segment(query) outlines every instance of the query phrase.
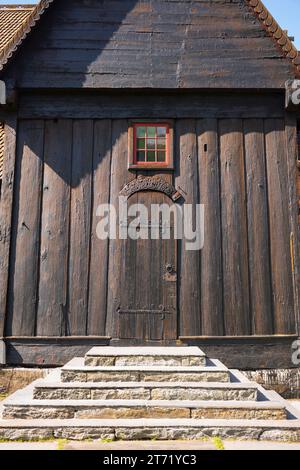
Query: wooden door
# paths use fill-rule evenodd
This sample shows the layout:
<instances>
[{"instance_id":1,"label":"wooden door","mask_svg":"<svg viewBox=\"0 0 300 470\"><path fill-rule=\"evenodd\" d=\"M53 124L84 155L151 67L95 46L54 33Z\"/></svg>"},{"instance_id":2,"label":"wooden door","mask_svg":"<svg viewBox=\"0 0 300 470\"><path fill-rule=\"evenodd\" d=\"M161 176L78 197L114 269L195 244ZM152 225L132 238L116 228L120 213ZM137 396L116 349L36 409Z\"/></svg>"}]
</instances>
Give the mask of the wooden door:
<instances>
[{"instance_id":1,"label":"wooden door","mask_svg":"<svg viewBox=\"0 0 300 470\"><path fill-rule=\"evenodd\" d=\"M128 199L128 206L138 203L143 204L147 207L149 215L148 223L143 228L149 230L149 238L134 240L129 238L123 242L121 274L121 294L120 305L117 311L118 339L123 340L130 340L134 342L173 340L177 338L177 324L176 303L177 277L176 240L174 240L174 225L173 220L163 221L162 218L157 226L159 230L159 239L151 239L150 229L152 221L150 221L151 204L172 204L172 202L165 194L150 191L136 193ZM163 234L170 229L170 239L163 239ZM128 226L133 219L128 218Z\"/></svg>"}]
</instances>

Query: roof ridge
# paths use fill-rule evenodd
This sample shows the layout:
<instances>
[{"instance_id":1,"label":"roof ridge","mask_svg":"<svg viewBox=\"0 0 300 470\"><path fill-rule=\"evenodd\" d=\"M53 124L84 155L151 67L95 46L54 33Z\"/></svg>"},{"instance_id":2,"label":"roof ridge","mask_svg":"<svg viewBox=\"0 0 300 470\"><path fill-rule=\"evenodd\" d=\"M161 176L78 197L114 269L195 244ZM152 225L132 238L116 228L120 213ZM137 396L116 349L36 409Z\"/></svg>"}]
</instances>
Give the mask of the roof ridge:
<instances>
[{"instance_id":1,"label":"roof ridge","mask_svg":"<svg viewBox=\"0 0 300 470\"><path fill-rule=\"evenodd\" d=\"M286 57L290 59L294 65L299 75L300 73L300 54L298 50L293 43L289 37L286 31L283 30L264 4L261 0L245 0L254 12L268 33L275 41Z\"/></svg>"},{"instance_id":2,"label":"roof ridge","mask_svg":"<svg viewBox=\"0 0 300 470\"><path fill-rule=\"evenodd\" d=\"M35 7L35 5L31 5L25 6L27 5L15 6L15 7L12 5L0 5L0 11L33 11L33 10Z\"/></svg>"},{"instance_id":3,"label":"roof ridge","mask_svg":"<svg viewBox=\"0 0 300 470\"><path fill-rule=\"evenodd\" d=\"M4 9L5 10L21 10L23 9L30 10L28 9L33 10L36 6L36 4L1 4L0 6L0 10Z\"/></svg>"},{"instance_id":4,"label":"roof ridge","mask_svg":"<svg viewBox=\"0 0 300 470\"><path fill-rule=\"evenodd\" d=\"M0 72L4 66L9 60L27 36L43 14L54 0L41 0L34 8L31 13L26 19L20 28L16 32L16 33L7 44L1 51L0 56Z\"/></svg>"}]
</instances>

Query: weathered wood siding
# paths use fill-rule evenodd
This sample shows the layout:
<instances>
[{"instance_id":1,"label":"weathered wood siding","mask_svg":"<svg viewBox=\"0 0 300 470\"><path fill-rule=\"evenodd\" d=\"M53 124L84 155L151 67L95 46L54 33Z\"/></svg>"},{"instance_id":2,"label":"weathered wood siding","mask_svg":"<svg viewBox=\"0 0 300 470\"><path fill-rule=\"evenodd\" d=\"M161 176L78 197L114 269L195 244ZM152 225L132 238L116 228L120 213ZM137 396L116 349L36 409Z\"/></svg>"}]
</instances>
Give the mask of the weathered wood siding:
<instances>
[{"instance_id":1,"label":"weathered wood siding","mask_svg":"<svg viewBox=\"0 0 300 470\"><path fill-rule=\"evenodd\" d=\"M245 1L239 0L191 0L187 1L167 0L58 0L45 14L17 57L15 63L18 87L25 88L175 88L283 88L286 80L294 77L293 65L276 46ZM15 71L13 66L7 73L7 78L15 77Z\"/></svg>"},{"instance_id":2,"label":"weathered wood siding","mask_svg":"<svg viewBox=\"0 0 300 470\"><path fill-rule=\"evenodd\" d=\"M177 257L178 336L230 336L291 334L296 333L295 317L296 307L292 273L296 271L291 258L291 239L296 236L292 228L297 208L291 206L288 188L290 184L285 119L193 119L174 119L175 139L175 171L164 176L184 191L187 203L205 203L205 243L202 252L185 252L179 243ZM119 241L100 241L96 235L96 209L99 203L117 203L119 191L137 174L127 171L128 119L81 120L60 119L56 120L19 120L8 294L5 336L61 336L110 335L116 331L114 323L122 298L122 274L130 266L131 244L124 250ZM143 248L143 262L157 266L155 258L150 259Z\"/></svg>"},{"instance_id":3,"label":"weathered wood siding","mask_svg":"<svg viewBox=\"0 0 300 470\"><path fill-rule=\"evenodd\" d=\"M298 215L299 225L300 223L300 118L299 121L297 123L297 162L298 169L297 180L297 188L298 202L299 212L298 210Z\"/></svg>"}]
</instances>

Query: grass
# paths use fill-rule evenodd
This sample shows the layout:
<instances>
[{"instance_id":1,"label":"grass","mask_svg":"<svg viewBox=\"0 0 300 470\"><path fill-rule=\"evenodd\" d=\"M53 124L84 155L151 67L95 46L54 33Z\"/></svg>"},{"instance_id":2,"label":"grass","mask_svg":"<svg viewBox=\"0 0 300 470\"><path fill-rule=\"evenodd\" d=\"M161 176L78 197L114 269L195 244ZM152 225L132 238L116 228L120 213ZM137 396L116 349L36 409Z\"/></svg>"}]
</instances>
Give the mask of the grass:
<instances>
[{"instance_id":1,"label":"grass","mask_svg":"<svg viewBox=\"0 0 300 470\"><path fill-rule=\"evenodd\" d=\"M65 447L68 442L68 440L66 439L58 439L57 442L57 450L59 451L63 451Z\"/></svg>"},{"instance_id":2,"label":"grass","mask_svg":"<svg viewBox=\"0 0 300 470\"><path fill-rule=\"evenodd\" d=\"M100 441L98 442L105 443L109 443L114 442L114 439L112 438L103 438L98 440Z\"/></svg>"},{"instance_id":3,"label":"grass","mask_svg":"<svg viewBox=\"0 0 300 470\"><path fill-rule=\"evenodd\" d=\"M215 436L217 437L213 437L213 442L217 450L225 450L224 444L223 443L221 439L222 438Z\"/></svg>"}]
</instances>

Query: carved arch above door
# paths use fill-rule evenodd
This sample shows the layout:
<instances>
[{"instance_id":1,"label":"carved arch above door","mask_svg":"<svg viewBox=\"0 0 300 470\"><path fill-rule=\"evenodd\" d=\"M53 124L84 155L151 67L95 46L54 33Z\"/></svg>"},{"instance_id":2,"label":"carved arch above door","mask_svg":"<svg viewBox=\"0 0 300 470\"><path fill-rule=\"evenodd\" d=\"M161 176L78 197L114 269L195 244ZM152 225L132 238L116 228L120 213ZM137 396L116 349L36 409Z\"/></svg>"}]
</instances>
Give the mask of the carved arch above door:
<instances>
[{"instance_id":1,"label":"carved arch above door","mask_svg":"<svg viewBox=\"0 0 300 470\"><path fill-rule=\"evenodd\" d=\"M145 191L155 191L163 193L175 202L181 198L182 198L182 194L171 184L160 176L157 175L153 176L147 176L139 175L138 177L127 184L124 187L119 194L128 198L134 194L138 192Z\"/></svg>"}]
</instances>

